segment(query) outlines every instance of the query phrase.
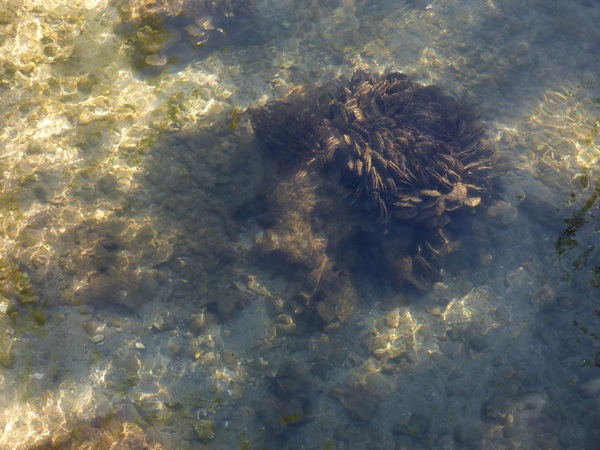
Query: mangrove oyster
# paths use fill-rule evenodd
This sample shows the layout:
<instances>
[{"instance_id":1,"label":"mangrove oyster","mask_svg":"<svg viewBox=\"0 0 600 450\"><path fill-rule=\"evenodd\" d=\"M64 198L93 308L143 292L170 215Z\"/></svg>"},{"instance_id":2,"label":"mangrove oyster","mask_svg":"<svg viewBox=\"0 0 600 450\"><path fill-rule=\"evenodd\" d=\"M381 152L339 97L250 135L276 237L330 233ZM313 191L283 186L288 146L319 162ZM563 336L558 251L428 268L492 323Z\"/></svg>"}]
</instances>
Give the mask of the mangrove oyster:
<instances>
[{"instance_id":1,"label":"mangrove oyster","mask_svg":"<svg viewBox=\"0 0 600 450\"><path fill-rule=\"evenodd\" d=\"M298 246L289 252L282 247L292 242L308 242L306 229L310 231L324 250L308 252L308 272L331 265L338 272L356 273L367 265L374 266L398 287L409 286L426 291L433 282L440 280L441 256L455 249L451 222L459 224L490 199L498 156L483 137L483 125L470 110L435 86L426 86L413 82L403 73L390 73L378 76L359 71L349 80L342 79L327 85L297 88L284 98L250 110L250 117L257 139L276 163L280 176L272 190L283 189L287 192L270 195L274 217L269 226L269 240L261 239L257 244L264 253L294 254L298 260ZM304 230L302 235L293 241L294 230ZM297 222L305 220L311 224L304 227Z\"/></svg>"}]
</instances>

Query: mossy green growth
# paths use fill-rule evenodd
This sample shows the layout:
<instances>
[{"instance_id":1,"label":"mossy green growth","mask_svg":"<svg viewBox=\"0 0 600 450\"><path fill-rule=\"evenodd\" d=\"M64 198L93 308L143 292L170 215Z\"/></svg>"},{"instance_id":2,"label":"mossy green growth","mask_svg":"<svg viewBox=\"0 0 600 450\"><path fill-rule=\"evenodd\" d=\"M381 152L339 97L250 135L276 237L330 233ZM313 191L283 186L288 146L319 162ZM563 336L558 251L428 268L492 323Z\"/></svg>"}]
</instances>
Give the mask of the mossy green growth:
<instances>
[{"instance_id":1,"label":"mossy green growth","mask_svg":"<svg viewBox=\"0 0 600 450\"><path fill-rule=\"evenodd\" d=\"M104 357L97 346L93 346L91 352L89 360L89 364L94 366L98 365L104 361Z\"/></svg>"},{"instance_id":2,"label":"mossy green growth","mask_svg":"<svg viewBox=\"0 0 600 450\"><path fill-rule=\"evenodd\" d=\"M10 367L14 364L15 360L13 349L14 340L11 336L4 332L0 337L0 365L6 368Z\"/></svg>"},{"instance_id":3,"label":"mossy green growth","mask_svg":"<svg viewBox=\"0 0 600 450\"><path fill-rule=\"evenodd\" d=\"M328 439L323 443L322 448L324 450L335 450L336 447L335 446L334 442Z\"/></svg>"},{"instance_id":4,"label":"mossy green growth","mask_svg":"<svg viewBox=\"0 0 600 450\"><path fill-rule=\"evenodd\" d=\"M142 20L124 27L124 36L130 46L130 56L132 60L133 67L139 71L149 67L148 58L158 55L163 51L167 43L172 37L171 31L167 29L165 20L158 15L146 15ZM125 23L128 20L124 15Z\"/></svg>"},{"instance_id":5,"label":"mossy green growth","mask_svg":"<svg viewBox=\"0 0 600 450\"><path fill-rule=\"evenodd\" d=\"M28 304L37 303L39 298L35 291L27 273L23 271L15 261L9 261L4 258L0 258L0 294L5 297L10 298L18 297L22 304Z\"/></svg>"},{"instance_id":6,"label":"mossy green growth","mask_svg":"<svg viewBox=\"0 0 600 450\"><path fill-rule=\"evenodd\" d=\"M128 394L132 388L136 386L140 379L138 374L134 372L125 372L119 377L117 382L114 387L114 391L119 394Z\"/></svg>"},{"instance_id":7,"label":"mossy green growth","mask_svg":"<svg viewBox=\"0 0 600 450\"><path fill-rule=\"evenodd\" d=\"M587 135L584 140L585 144L589 146L593 145L596 137L600 131L600 116L595 118L594 125L591 130Z\"/></svg>"},{"instance_id":8,"label":"mossy green growth","mask_svg":"<svg viewBox=\"0 0 600 450\"><path fill-rule=\"evenodd\" d=\"M238 444L238 448L241 450L250 450L255 449L260 450L264 450L267 448L263 445L259 445L255 438L255 440L254 440L246 438L243 434L242 434L239 439ZM260 435L264 434L264 429L260 429L258 434Z\"/></svg>"},{"instance_id":9,"label":"mossy green growth","mask_svg":"<svg viewBox=\"0 0 600 450\"><path fill-rule=\"evenodd\" d=\"M212 419L200 419L193 424L194 430L199 440L204 443L208 443L215 438L215 421Z\"/></svg>"},{"instance_id":10,"label":"mossy green growth","mask_svg":"<svg viewBox=\"0 0 600 450\"><path fill-rule=\"evenodd\" d=\"M240 114L240 110L236 107L235 106L229 115L229 121L228 128L233 131L237 129L239 124Z\"/></svg>"},{"instance_id":11,"label":"mossy green growth","mask_svg":"<svg viewBox=\"0 0 600 450\"><path fill-rule=\"evenodd\" d=\"M600 267L596 267L591 268L590 274L591 272L590 277L588 281L590 287L595 288L600 288Z\"/></svg>"},{"instance_id":12,"label":"mossy green growth","mask_svg":"<svg viewBox=\"0 0 600 450\"><path fill-rule=\"evenodd\" d=\"M303 420L303 416L299 413L293 413L282 417L281 423L286 426L297 424L302 422Z\"/></svg>"},{"instance_id":13,"label":"mossy green growth","mask_svg":"<svg viewBox=\"0 0 600 450\"><path fill-rule=\"evenodd\" d=\"M572 269L561 277L562 282L569 283L574 280L574 273L582 271L586 272L588 287L593 288L600 288L600 266L598 266L598 248L594 241L587 237L597 234L600 230L594 210L600 199L600 176L594 180L593 192L586 200L582 207L578 209L568 218L563 221L568 227L560 234L556 242L556 248L558 255L562 258L570 254L574 257L571 263ZM589 178L588 169L585 169L578 181L579 187L583 190L590 188L592 184ZM572 203L577 200L577 192L571 194ZM579 248L578 253L574 255L575 248Z\"/></svg>"},{"instance_id":14,"label":"mossy green growth","mask_svg":"<svg viewBox=\"0 0 600 450\"><path fill-rule=\"evenodd\" d=\"M37 325L41 326L47 323L49 319L47 315L42 309L38 308L33 308L31 312L33 318Z\"/></svg>"},{"instance_id":15,"label":"mossy green growth","mask_svg":"<svg viewBox=\"0 0 600 450\"><path fill-rule=\"evenodd\" d=\"M572 320L572 324L583 333L587 335L596 341L600 339L600 335L592 331L586 326L580 322L576 320Z\"/></svg>"},{"instance_id":16,"label":"mossy green growth","mask_svg":"<svg viewBox=\"0 0 600 450\"><path fill-rule=\"evenodd\" d=\"M588 213L600 197L600 177L595 180L595 185L593 193L586 201L582 208L574 212L571 217L564 219L565 224L569 226L559 235L556 244L556 249L559 255L562 255L572 248L580 244L575 238L576 234L588 223L589 219Z\"/></svg>"},{"instance_id":17,"label":"mossy green growth","mask_svg":"<svg viewBox=\"0 0 600 450\"><path fill-rule=\"evenodd\" d=\"M2 205L1 213L9 212L13 214L18 213L20 218L21 216L22 207L19 200L15 194L11 192L7 192L0 195L0 204Z\"/></svg>"},{"instance_id":18,"label":"mossy green growth","mask_svg":"<svg viewBox=\"0 0 600 450\"><path fill-rule=\"evenodd\" d=\"M586 168L579 178L579 187L582 189L587 189L589 185L589 170Z\"/></svg>"}]
</instances>

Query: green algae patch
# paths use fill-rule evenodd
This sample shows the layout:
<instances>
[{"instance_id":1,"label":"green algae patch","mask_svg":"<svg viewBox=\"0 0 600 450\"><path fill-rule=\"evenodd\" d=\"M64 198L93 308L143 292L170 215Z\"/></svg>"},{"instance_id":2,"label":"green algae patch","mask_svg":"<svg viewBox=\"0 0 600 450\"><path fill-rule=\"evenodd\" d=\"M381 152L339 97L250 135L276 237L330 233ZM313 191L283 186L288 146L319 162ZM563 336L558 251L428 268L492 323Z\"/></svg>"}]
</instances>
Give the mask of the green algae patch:
<instances>
[{"instance_id":1,"label":"green algae patch","mask_svg":"<svg viewBox=\"0 0 600 450\"><path fill-rule=\"evenodd\" d=\"M584 140L584 143L588 146L592 146L596 137L600 131L600 117L596 117L594 123L594 124L591 130L586 136Z\"/></svg>"},{"instance_id":2,"label":"green algae patch","mask_svg":"<svg viewBox=\"0 0 600 450\"><path fill-rule=\"evenodd\" d=\"M0 337L0 365L6 368L10 368L14 364L15 360L13 349L14 341L13 337L7 334L8 333L3 333Z\"/></svg>"},{"instance_id":3,"label":"green algae patch","mask_svg":"<svg viewBox=\"0 0 600 450\"><path fill-rule=\"evenodd\" d=\"M208 443L215 438L215 421L212 419L200 419L194 423L193 427L196 434L199 440L204 443Z\"/></svg>"},{"instance_id":4,"label":"green algae patch","mask_svg":"<svg viewBox=\"0 0 600 450\"><path fill-rule=\"evenodd\" d=\"M294 425L303 422L304 418L300 413L293 413L282 417L282 421L281 425L284 426Z\"/></svg>"},{"instance_id":5,"label":"green algae patch","mask_svg":"<svg viewBox=\"0 0 600 450\"><path fill-rule=\"evenodd\" d=\"M600 288L600 255L597 243L593 238L600 228L595 210L600 200L600 176L592 181L587 167L574 181L575 190L570 194L569 205L580 203L572 212L570 216L563 220L565 227L558 237L555 243L555 248L559 258L567 261L566 269L561 278L563 282L571 284L575 283L587 289L595 289Z\"/></svg>"},{"instance_id":6,"label":"green algae patch","mask_svg":"<svg viewBox=\"0 0 600 450\"><path fill-rule=\"evenodd\" d=\"M49 321L49 318L45 311L40 308L33 308L31 312L33 318L35 322L38 326L41 326L45 324Z\"/></svg>"},{"instance_id":7,"label":"green algae patch","mask_svg":"<svg viewBox=\"0 0 600 450\"><path fill-rule=\"evenodd\" d=\"M230 113L228 118L229 122L228 127L231 131L235 131L238 127L240 118L240 115L241 111L236 107L234 107L232 111Z\"/></svg>"},{"instance_id":8,"label":"green algae patch","mask_svg":"<svg viewBox=\"0 0 600 450\"><path fill-rule=\"evenodd\" d=\"M140 72L149 67L161 67L165 65L170 61L161 54L167 44L172 38L172 33L167 29L165 21L160 17L149 15L144 16L142 20L134 24L128 24L123 27L123 35L129 47L129 53L134 69Z\"/></svg>"},{"instance_id":9,"label":"green algae patch","mask_svg":"<svg viewBox=\"0 0 600 450\"><path fill-rule=\"evenodd\" d=\"M21 304L27 304L38 303L39 297L35 291L27 273L19 267L17 263L13 261L8 261L5 259L0 259L0 294L7 298L18 298Z\"/></svg>"}]
</instances>

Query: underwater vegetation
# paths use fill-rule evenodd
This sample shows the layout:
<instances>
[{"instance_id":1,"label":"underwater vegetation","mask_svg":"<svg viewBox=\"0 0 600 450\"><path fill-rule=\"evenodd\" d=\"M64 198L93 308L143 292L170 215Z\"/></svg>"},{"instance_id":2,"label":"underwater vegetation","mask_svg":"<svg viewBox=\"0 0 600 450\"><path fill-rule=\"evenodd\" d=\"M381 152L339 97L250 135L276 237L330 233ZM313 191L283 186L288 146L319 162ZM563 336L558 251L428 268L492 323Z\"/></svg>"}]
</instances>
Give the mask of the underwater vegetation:
<instances>
[{"instance_id":1,"label":"underwater vegetation","mask_svg":"<svg viewBox=\"0 0 600 450\"><path fill-rule=\"evenodd\" d=\"M572 282L575 278L580 284L594 288L600 287L600 263L598 259L598 251L595 236L600 229L597 220L598 201L600 197L600 176L595 181L591 194L579 207L573 211L570 217L563 219L566 227L560 234L556 241L555 248L560 258L569 261L567 272L563 276L563 281ZM588 174L584 173L580 178L581 188L591 188L588 184ZM582 282L581 273L586 281Z\"/></svg>"},{"instance_id":2,"label":"underwater vegetation","mask_svg":"<svg viewBox=\"0 0 600 450\"><path fill-rule=\"evenodd\" d=\"M258 141L275 163L277 175L272 176L281 192L271 195L273 215L266 222L269 230L257 245L264 254L283 253L296 264L301 245L288 251L283 247L309 242L313 287L323 281L328 259L334 273L356 273L373 270L396 287L410 287L422 291L441 279L441 259L457 247L453 231L463 229L463 222L492 197L499 157L484 138L484 128L472 111L434 86L425 86L412 81L403 73L390 73L379 76L358 71L348 80L343 78L323 86L298 87L284 98L250 110L250 118ZM298 239L289 238L295 233L303 236ZM304 227L297 222L310 221ZM321 270L315 280L316 268Z\"/></svg>"}]
</instances>

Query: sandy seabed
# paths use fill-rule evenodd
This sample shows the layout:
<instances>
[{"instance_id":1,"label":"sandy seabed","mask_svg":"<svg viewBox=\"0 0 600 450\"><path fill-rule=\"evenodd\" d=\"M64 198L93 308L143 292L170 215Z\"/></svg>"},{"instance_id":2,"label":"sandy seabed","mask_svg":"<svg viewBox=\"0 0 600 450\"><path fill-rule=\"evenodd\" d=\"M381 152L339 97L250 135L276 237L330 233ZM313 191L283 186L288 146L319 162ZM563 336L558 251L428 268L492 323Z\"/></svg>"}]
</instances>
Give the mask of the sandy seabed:
<instances>
[{"instance_id":1,"label":"sandy seabed","mask_svg":"<svg viewBox=\"0 0 600 450\"><path fill-rule=\"evenodd\" d=\"M325 449L478 448L595 448L600 427L600 361L598 313L599 257L596 249L600 112L599 6L591 1L304 1L297 0L243 2L244 11L221 8L192 14L139 17L138 2L6 0L0 4L0 424L0 448L321 448ZM287 95L294 87L348 77L358 69L378 73L401 70L418 83L435 85L476 108L504 165L495 202L479 212L475 226L462 235L460 249L444 263L444 280L420 296L377 287L368 274L356 281L356 309L336 326L313 327L294 314L295 304L302 301L302 282L290 268L276 271L258 262L253 248L268 230L253 218L269 175L244 110Z\"/></svg>"}]
</instances>

